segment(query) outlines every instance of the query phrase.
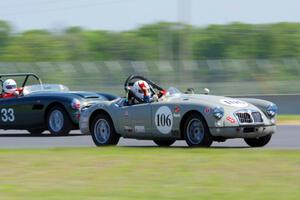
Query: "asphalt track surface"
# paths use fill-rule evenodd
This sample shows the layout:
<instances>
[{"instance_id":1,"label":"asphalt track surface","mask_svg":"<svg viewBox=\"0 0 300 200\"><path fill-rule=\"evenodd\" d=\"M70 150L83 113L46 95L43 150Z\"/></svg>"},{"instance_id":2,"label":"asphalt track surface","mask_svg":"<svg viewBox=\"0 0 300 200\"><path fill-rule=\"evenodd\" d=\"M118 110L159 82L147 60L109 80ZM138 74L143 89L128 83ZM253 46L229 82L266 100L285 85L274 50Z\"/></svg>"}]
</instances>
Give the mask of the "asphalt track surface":
<instances>
[{"instance_id":1,"label":"asphalt track surface","mask_svg":"<svg viewBox=\"0 0 300 200\"><path fill-rule=\"evenodd\" d=\"M8 131L0 130L0 149L37 148L48 148L71 147L95 147L95 146L90 135L84 135L80 134L80 131L74 131L68 136L52 136L46 132L41 136L33 136L25 131ZM288 149L300 149L300 126L292 125L286 125L284 126L278 126L277 131L273 136L269 144L263 148ZM117 146L138 147L157 147L152 141L137 140L131 139L124 139L122 138ZM232 139L222 143L214 142L212 145L213 148L249 148L242 139ZM183 141L178 141L171 147L187 147L186 143Z\"/></svg>"}]
</instances>

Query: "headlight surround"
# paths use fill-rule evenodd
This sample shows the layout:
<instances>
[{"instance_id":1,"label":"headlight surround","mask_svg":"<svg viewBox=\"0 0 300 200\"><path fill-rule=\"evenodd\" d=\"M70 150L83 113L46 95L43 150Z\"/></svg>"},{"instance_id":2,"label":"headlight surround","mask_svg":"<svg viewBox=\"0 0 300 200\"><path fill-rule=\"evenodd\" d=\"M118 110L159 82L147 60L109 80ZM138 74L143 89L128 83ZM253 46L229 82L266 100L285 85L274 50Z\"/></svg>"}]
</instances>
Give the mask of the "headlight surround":
<instances>
[{"instance_id":1,"label":"headlight surround","mask_svg":"<svg viewBox=\"0 0 300 200\"><path fill-rule=\"evenodd\" d=\"M275 115L278 113L278 109L277 105L272 103L273 104L270 104L267 108L266 113L267 111L268 116L272 118L276 116Z\"/></svg>"},{"instance_id":2,"label":"headlight surround","mask_svg":"<svg viewBox=\"0 0 300 200\"><path fill-rule=\"evenodd\" d=\"M224 115L224 108L219 106L217 108L216 106L213 110L213 113L214 117L218 119L218 120L221 119Z\"/></svg>"},{"instance_id":3,"label":"headlight surround","mask_svg":"<svg viewBox=\"0 0 300 200\"><path fill-rule=\"evenodd\" d=\"M76 110L80 110L81 108L81 103L78 99L74 98L71 103L71 107Z\"/></svg>"}]
</instances>

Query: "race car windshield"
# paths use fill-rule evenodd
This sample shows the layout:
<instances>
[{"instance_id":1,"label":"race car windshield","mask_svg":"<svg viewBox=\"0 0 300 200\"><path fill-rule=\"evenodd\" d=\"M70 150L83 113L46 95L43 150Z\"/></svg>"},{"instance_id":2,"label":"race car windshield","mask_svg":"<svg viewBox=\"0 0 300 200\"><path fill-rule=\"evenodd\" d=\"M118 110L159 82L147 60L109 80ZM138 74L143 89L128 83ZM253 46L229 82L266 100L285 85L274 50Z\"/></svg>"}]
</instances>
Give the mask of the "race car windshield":
<instances>
[{"instance_id":1,"label":"race car windshield","mask_svg":"<svg viewBox=\"0 0 300 200\"><path fill-rule=\"evenodd\" d=\"M24 89L24 95L25 95L36 92L41 92L45 91L50 92L65 92L69 91L69 88L63 85L59 84L44 84L42 85L33 85L25 86Z\"/></svg>"},{"instance_id":2,"label":"race car windshield","mask_svg":"<svg viewBox=\"0 0 300 200\"><path fill-rule=\"evenodd\" d=\"M174 87L171 87L167 90L169 95L182 94L182 92L178 89Z\"/></svg>"}]
</instances>

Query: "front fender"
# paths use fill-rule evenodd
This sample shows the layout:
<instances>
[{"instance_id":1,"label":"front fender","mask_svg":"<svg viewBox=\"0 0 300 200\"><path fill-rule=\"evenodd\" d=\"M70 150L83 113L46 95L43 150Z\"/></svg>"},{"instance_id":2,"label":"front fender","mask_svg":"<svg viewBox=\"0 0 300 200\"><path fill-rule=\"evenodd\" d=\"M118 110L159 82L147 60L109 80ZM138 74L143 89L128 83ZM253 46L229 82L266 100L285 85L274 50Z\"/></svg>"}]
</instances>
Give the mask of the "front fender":
<instances>
[{"instance_id":1,"label":"front fender","mask_svg":"<svg viewBox=\"0 0 300 200\"><path fill-rule=\"evenodd\" d=\"M239 98L239 99L247 102L251 104L252 104L257 107L262 111L264 112L266 116L268 116L266 111L268 106L275 103L268 101L260 99L250 98Z\"/></svg>"},{"instance_id":2,"label":"front fender","mask_svg":"<svg viewBox=\"0 0 300 200\"><path fill-rule=\"evenodd\" d=\"M90 130L89 129L91 121L91 117L95 116L93 115L99 112L103 112L107 113L110 117L116 129L117 129L117 127L116 112L114 112L114 109L118 108L116 106L112 105L112 103L103 102L92 106L82 111L81 114L79 125L81 130L84 134L90 134Z\"/></svg>"}]
</instances>

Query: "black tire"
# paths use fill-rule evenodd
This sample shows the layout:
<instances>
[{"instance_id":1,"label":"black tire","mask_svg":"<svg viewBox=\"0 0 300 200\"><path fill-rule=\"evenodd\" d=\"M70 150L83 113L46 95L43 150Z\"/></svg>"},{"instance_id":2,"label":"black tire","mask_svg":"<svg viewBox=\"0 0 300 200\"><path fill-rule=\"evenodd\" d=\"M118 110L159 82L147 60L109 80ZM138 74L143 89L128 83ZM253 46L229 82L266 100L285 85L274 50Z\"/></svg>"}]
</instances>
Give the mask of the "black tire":
<instances>
[{"instance_id":1,"label":"black tire","mask_svg":"<svg viewBox=\"0 0 300 200\"><path fill-rule=\"evenodd\" d=\"M120 135L116 133L113 123L110 117L105 114L98 114L92 121L90 128L90 133L91 131L92 138L96 146L102 146L117 145L118 141L119 143ZM102 136L105 135L104 137ZM106 130L106 134L105 132Z\"/></svg>"},{"instance_id":2,"label":"black tire","mask_svg":"<svg viewBox=\"0 0 300 200\"><path fill-rule=\"evenodd\" d=\"M43 128L38 129L40 128L38 128L34 128L36 129L32 129L26 130L32 135L40 135L46 130Z\"/></svg>"},{"instance_id":3,"label":"black tire","mask_svg":"<svg viewBox=\"0 0 300 200\"><path fill-rule=\"evenodd\" d=\"M213 138L209 131L209 129L205 120L200 114L194 113L189 116L188 117L184 123L183 131L183 135L186 142L190 147L210 147L213 141ZM202 129L200 133L199 130L193 130L200 135L201 135L201 137L192 139L192 135L194 134L189 133L189 130L191 123L201 123L198 125L201 125ZM201 133L202 131L202 135Z\"/></svg>"},{"instance_id":4,"label":"black tire","mask_svg":"<svg viewBox=\"0 0 300 200\"><path fill-rule=\"evenodd\" d=\"M271 141L272 134L271 134L258 138L245 138L244 140L249 146L254 147L262 147L269 143L270 139Z\"/></svg>"},{"instance_id":5,"label":"black tire","mask_svg":"<svg viewBox=\"0 0 300 200\"><path fill-rule=\"evenodd\" d=\"M152 141L159 146L164 147L168 147L175 143L177 141L174 139L156 139Z\"/></svg>"},{"instance_id":6,"label":"black tire","mask_svg":"<svg viewBox=\"0 0 300 200\"><path fill-rule=\"evenodd\" d=\"M49 130L52 135L61 136L61 135L65 135L69 134L69 133L72 129L72 123L68 115L68 114L63 107L59 106L55 106L51 108L47 114L46 121L48 130ZM51 115L55 112L57 112L61 114L62 116L63 122L62 126L57 129L54 129L51 124L50 117L51 119Z\"/></svg>"}]
</instances>

